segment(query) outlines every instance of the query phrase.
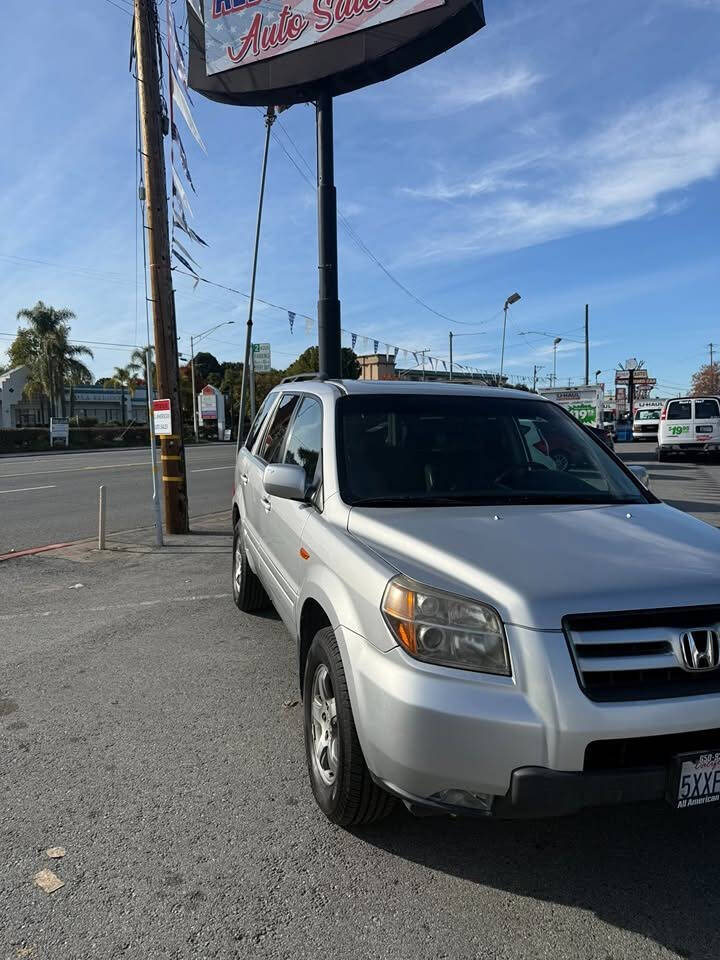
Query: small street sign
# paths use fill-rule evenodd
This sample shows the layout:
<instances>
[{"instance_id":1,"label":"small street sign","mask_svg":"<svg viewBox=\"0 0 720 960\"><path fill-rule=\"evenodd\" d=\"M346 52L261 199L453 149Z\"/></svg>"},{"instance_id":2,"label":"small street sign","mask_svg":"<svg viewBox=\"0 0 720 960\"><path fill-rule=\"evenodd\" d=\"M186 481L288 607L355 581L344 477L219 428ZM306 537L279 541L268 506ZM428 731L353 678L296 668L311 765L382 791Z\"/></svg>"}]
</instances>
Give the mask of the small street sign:
<instances>
[{"instance_id":1,"label":"small street sign","mask_svg":"<svg viewBox=\"0 0 720 960\"><path fill-rule=\"evenodd\" d=\"M153 401L153 410L154 432L156 436L166 436L172 434L171 412L170 399L157 399Z\"/></svg>"},{"instance_id":2,"label":"small street sign","mask_svg":"<svg viewBox=\"0 0 720 960\"><path fill-rule=\"evenodd\" d=\"M252 352L253 368L256 373L263 373L271 371L271 345L268 343L252 343Z\"/></svg>"}]
</instances>

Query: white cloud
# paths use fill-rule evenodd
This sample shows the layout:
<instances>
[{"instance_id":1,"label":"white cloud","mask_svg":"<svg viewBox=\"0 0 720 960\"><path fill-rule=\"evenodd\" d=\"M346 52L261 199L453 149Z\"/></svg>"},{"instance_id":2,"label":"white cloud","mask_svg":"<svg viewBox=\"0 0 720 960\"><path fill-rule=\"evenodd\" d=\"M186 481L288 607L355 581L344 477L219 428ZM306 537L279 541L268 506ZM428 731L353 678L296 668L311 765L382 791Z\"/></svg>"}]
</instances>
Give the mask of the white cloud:
<instances>
[{"instance_id":1,"label":"white cloud","mask_svg":"<svg viewBox=\"0 0 720 960\"><path fill-rule=\"evenodd\" d=\"M455 72L435 71L431 81L424 74L424 80L428 85L427 97L429 108L436 113L448 113L480 105L492 100L514 98L524 94L542 81L543 76L523 66L507 71L501 71L488 75L481 74L474 68L470 71Z\"/></svg>"},{"instance_id":2,"label":"white cloud","mask_svg":"<svg viewBox=\"0 0 720 960\"><path fill-rule=\"evenodd\" d=\"M435 181L427 186L408 190L414 197L455 202L452 228L447 228L447 217L424 235L424 245L410 252L413 258L450 258L522 248L582 231L612 226L643 217L675 212L684 199L676 193L720 172L720 112L716 90L697 84L627 108L621 115L573 141L558 140L550 149L531 157L521 156L474 172L457 181ZM523 180L508 175L514 170L523 170Z\"/></svg>"}]
</instances>

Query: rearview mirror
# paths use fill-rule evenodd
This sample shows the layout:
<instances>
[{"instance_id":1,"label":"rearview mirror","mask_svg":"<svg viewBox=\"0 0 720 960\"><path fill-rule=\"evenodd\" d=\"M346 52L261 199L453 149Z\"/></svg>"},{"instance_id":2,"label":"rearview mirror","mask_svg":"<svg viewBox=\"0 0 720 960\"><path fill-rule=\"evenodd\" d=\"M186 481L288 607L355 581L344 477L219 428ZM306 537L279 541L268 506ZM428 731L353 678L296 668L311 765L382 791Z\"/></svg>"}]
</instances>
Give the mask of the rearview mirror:
<instances>
[{"instance_id":1,"label":"rearview mirror","mask_svg":"<svg viewBox=\"0 0 720 960\"><path fill-rule=\"evenodd\" d=\"M651 488L651 484L649 472L643 465L628 465L629 471L634 474L637 480L639 480L649 491Z\"/></svg>"},{"instance_id":2,"label":"rearview mirror","mask_svg":"<svg viewBox=\"0 0 720 960\"><path fill-rule=\"evenodd\" d=\"M303 467L291 464L270 464L265 467L263 478L263 486L266 493L272 496L297 501L305 501L307 485L305 471Z\"/></svg>"}]
</instances>

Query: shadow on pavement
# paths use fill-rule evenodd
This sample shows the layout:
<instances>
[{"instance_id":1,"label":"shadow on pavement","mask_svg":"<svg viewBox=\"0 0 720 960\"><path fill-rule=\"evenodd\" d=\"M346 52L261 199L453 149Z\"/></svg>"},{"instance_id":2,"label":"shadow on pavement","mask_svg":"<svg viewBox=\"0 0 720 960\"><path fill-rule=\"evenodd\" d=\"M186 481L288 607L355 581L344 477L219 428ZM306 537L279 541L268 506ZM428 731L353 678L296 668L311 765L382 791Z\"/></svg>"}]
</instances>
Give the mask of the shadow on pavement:
<instances>
[{"instance_id":1,"label":"shadow on pavement","mask_svg":"<svg viewBox=\"0 0 720 960\"><path fill-rule=\"evenodd\" d=\"M415 819L400 808L389 820L357 833L360 839L397 856L460 879L523 897L588 910L608 924L646 937L686 958L717 958L720 954L720 824L719 811L693 811L685 815L657 805L588 811L575 817L541 821L497 821L473 819Z\"/></svg>"},{"instance_id":2,"label":"shadow on pavement","mask_svg":"<svg viewBox=\"0 0 720 960\"><path fill-rule=\"evenodd\" d=\"M232 529L225 530L205 529L194 528L190 530L190 534L194 536L209 536L224 537L232 539L233 533Z\"/></svg>"}]
</instances>

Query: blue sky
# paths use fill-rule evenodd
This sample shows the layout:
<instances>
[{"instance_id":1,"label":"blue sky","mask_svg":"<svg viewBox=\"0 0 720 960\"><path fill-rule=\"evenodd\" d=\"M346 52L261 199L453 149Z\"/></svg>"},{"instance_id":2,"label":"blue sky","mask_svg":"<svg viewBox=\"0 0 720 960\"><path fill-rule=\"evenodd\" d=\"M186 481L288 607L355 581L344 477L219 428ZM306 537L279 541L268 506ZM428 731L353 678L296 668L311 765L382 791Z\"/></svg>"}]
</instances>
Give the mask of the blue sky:
<instances>
[{"instance_id":1,"label":"blue sky","mask_svg":"<svg viewBox=\"0 0 720 960\"><path fill-rule=\"evenodd\" d=\"M552 370L551 339L527 331L564 335L558 350L558 383L583 376L583 304L590 303L592 367L610 384L616 363L637 355L659 379L658 396L685 390L692 372L708 358L707 343L719 341L720 173L720 0L636 0L625 2L486 0L487 28L445 55L389 82L339 98L335 105L338 205L355 233L415 295L457 322L452 327L401 292L344 230L340 229L340 281L344 329L412 350L426 348L446 359L448 332L481 331L455 340L455 360L485 369L499 368L502 302L517 289L523 298L510 312L505 368L513 376L530 376L534 362ZM0 334L13 333L17 309L39 300L74 309L76 339L129 344L144 340L143 262L136 257L135 99L128 64L130 0L77 0L58 16L54 3L21 4L6 22L0 76L5 94L0 105L5 148L0 155ZM178 119L197 190L192 225L211 245L196 254L204 277L247 292L264 122L259 110L221 106L195 95L194 115L209 152L205 157ZM297 106L281 116L271 148L257 295L302 314L314 315L317 292L315 195L294 164L314 166L314 117L310 106ZM236 321L204 341L221 360L241 358L247 302L240 297L176 276L180 350L188 351L187 335L229 319ZM285 312L258 306L256 339L271 341L275 366L284 366L314 341L299 318L291 337ZM127 361L128 350L97 347L91 367L98 377Z\"/></svg>"}]
</instances>

